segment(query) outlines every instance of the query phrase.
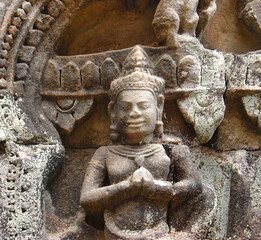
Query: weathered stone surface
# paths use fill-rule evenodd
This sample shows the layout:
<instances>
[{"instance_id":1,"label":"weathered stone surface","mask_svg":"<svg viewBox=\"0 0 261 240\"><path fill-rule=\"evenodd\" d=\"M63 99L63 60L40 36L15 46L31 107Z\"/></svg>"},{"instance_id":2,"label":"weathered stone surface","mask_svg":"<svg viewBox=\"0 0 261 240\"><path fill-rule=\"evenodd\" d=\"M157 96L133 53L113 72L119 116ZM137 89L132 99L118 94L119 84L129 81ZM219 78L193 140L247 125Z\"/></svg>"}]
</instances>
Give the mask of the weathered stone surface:
<instances>
[{"instance_id":1,"label":"weathered stone surface","mask_svg":"<svg viewBox=\"0 0 261 240\"><path fill-rule=\"evenodd\" d=\"M202 92L198 91L200 92L195 92L185 99L178 99L178 105L185 118L189 123L193 125L196 133L201 143L206 143L210 140L213 135L215 131L222 121L224 117L225 105L223 100L223 96L218 96L215 92L211 93L207 92Z\"/></svg>"},{"instance_id":2,"label":"weathered stone surface","mask_svg":"<svg viewBox=\"0 0 261 240\"><path fill-rule=\"evenodd\" d=\"M175 1L171 1L161 0L157 8L153 21L153 25L156 36L159 42L166 42L168 46L175 47L179 46L179 41L190 41L190 38L195 36L195 32L198 22L199 18L197 12L198 0L191 1L187 2L181 1L179 2ZM180 20L184 18L184 21Z\"/></svg>"},{"instance_id":3,"label":"weathered stone surface","mask_svg":"<svg viewBox=\"0 0 261 240\"><path fill-rule=\"evenodd\" d=\"M201 65L199 61L193 56L187 55L179 61L178 66L178 85L182 88L190 88L194 89L200 86L201 82Z\"/></svg>"},{"instance_id":4,"label":"weathered stone surface","mask_svg":"<svg viewBox=\"0 0 261 240\"><path fill-rule=\"evenodd\" d=\"M216 11L217 6L216 5L216 0L210 0L205 1L205 0L202 1L203 0L199 1L198 10L199 20L198 25L196 31L197 37L201 38L203 35L208 24L210 19L212 18Z\"/></svg>"},{"instance_id":5,"label":"weathered stone surface","mask_svg":"<svg viewBox=\"0 0 261 240\"><path fill-rule=\"evenodd\" d=\"M257 123L258 127L261 128L261 96L259 95L254 95L252 96L246 96L242 98L242 101L247 114L254 123Z\"/></svg>"},{"instance_id":6,"label":"weathered stone surface","mask_svg":"<svg viewBox=\"0 0 261 240\"><path fill-rule=\"evenodd\" d=\"M110 120L108 114L108 107L107 109L108 102L108 98L102 98L98 101L101 103L93 105L93 114L89 115L88 120L83 121L80 128L76 127L73 132L69 135L62 135L64 145L68 148L88 148L92 146L96 147L110 144L110 132L109 128L110 124Z\"/></svg>"},{"instance_id":7,"label":"weathered stone surface","mask_svg":"<svg viewBox=\"0 0 261 240\"><path fill-rule=\"evenodd\" d=\"M226 111L225 116L223 121L218 129L217 136L217 148L222 151L229 150L233 150L237 149L238 150L242 149L249 150L256 150L260 149L261 145L261 137L258 131L257 126L252 123L247 116L243 107L241 99L231 98L226 98Z\"/></svg>"},{"instance_id":8,"label":"weathered stone surface","mask_svg":"<svg viewBox=\"0 0 261 240\"><path fill-rule=\"evenodd\" d=\"M61 78L60 74L60 70L57 64L54 60L50 60L47 65L44 74L42 85L43 88L48 90L52 90L59 89L61 86L60 78Z\"/></svg>"},{"instance_id":9,"label":"weathered stone surface","mask_svg":"<svg viewBox=\"0 0 261 240\"><path fill-rule=\"evenodd\" d=\"M261 59L254 62L254 63L249 66L247 79L246 80L246 85L258 87L261 87L261 83L260 79L261 75Z\"/></svg>"},{"instance_id":10,"label":"weathered stone surface","mask_svg":"<svg viewBox=\"0 0 261 240\"><path fill-rule=\"evenodd\" d=\"M25 12L28 13L29 13L32 8L32 4L30 2L26 2L26 1L22 3L22 7Z\"/></svg>"},{"instance_id":11,"label":"weathered stone surface","mask_svg":"<svg viewBox=\"0 0 261 240\"><path fill-rule=\"evenodd\" d=\"M0 89L5 88L6 88L7 84L6 80L2 78L0 80Z\"/></svg>"},{"instance_id":12,"label":"weathered stone surface","mask_svg":"<svg viewBox=\"0 0 261 240\"><path fill-rule=\"evenodd\" d=\"M49 120L53 122L54 124L57 118L57 111L55 105L56 104L51 101L43 101L42 103L42 107L44 112Z\"/></svg>"},{"instance_id":13,"label":"weathered stone surface","mask_svg":"<svg viewBox=\"0 0 261 240\"><path fill-rule=\"evenodd\" d=\"M37 46L40 42L43 35L43 32L42 31L33 29L33 30L30 31L26 40L27 45L32 46Z\"/></svg>"},{"instance_id":14,"label":"weathered stone surface","mask_svg":"<svg viewBox=\"0 0 261 240\"><path fill-rule=\"evenodd\" d=\"M200 172L200 175L204 184L214 191L216 196L215 206L213 210L209 212L195 224L192 228L200 229L207 234L207 239L225 239L227 231L228 216L229 212L230 192L230 186L231 172L233 159L235 156L235 152L225 153L215 153L211 150L206 148L192 148L192 154ZM209 221L212 224L208 224Z\"/></svg>"},{"instance_id":15,"label":"weathered stone surface","mask_svg":"<svg viewBox=\"0 0 261 240\"><path fill-rule=\"evenodd\" d=\"M20 63L16 65L15 74L18 79L24 79L27 75L27 74L29 67L26 63Z\"/></svg>"},{"instance_id":16,"label":"weathered stone surface","mask_svg":"<svg viewBox=\"0 0 261 240\"><path fill-rule=\"evenodd\" d=\"M146 1L134 1L130 0L126 1L118 0L103 0L102 2L94 1L87 4L80 9L78 13L71 20L71 24L66 28L58 42L59 43L57 51L61 56L69 56L82 54L102 52L127 48L140 44L146 46L152 45L156 40L151 24L158 2L154 1L150 1L147 8L143 10L140 5L146 5ZM133 9L129 9L126 5L127 2L137 3Z\"/></svg>"},{"instance_id":17,"label":"weathered stone surface","mask_svg":"<svg viewBox=\"0 0 261 240\"><path fill-rule=\"evenodd\" d=\"M35 51L35 47L33 46L23 46L19 54L19 57L21 61L26 62L30 62L32 60L34 51Z\"/></svg>"},{"instance_id":18,"label":"weathered stone surface","mask_svg":"<svg viewBox=\"0 0 261 240\"><path fill-rule=\"evenodd\" d=\"M96 240L103 239L103 232L93 229L89 226L84 225L84 216L78 203L80 196L81 185L84 178L85 170L91 158L94 153L95 149L68 149L64 162L61 172L54 180L47 185L47 192L45 194L45 213L46 217L45 222L49 239L56 239L55 235L64 232L64 237L58 238L58 239L62 239L69 235L79 239L90 238Z\"/></svg>"},{"instance_id":19,"label":"weathered stone surface","mask_svg":"<svg viewBox=\"0 0 261 240\"><path fill-rule=\"evenodd\" d=\"M23 96L24 92L24 81L16 81L14 84L14 91L15 97L19 97Z\"/></svg>"},{"instance_id":20,"label":"weathered stone surface","mask_svg":"<svg viewBox=\"0 0 261 240\"><path fill-rule=\"evenodd\" d=\"M48 13L53 17L57 17L61 12L64 8L65 7L63 3L59 0L55 0L50 2L49 1L48 8Z\"/></svg>"},{"instance_id":21,"label":"weathered stone surface","mask_svg":"<svg viewBox=\"0 0 261 240\"><path fill-rule=\"evenodd\" d=\"M7 1L5 0L1 2L0 5L0 25L2 23L6 9L7 5Z\"/></svg>"},{"instance_id":22,"label":"weathered stone surface","mask_svg":"<svg viewBox=\"0 0 261 240\"><path fill-rule=\"evenodd\" d=\"M197 28L197 34L200 35L204 30L210 19L214 14L216 10L215 0L206 1L202 0L201 1L195 0L187 2L183 1L173 1L161 0L154 15L153 24L154 31L158 41L161 43L164 42L170 47L180 47L184 43L195 42L196 30Z\"/></svg>"},{"instance_id":23,"label":"weathered stone surface","mask_svg":"<svg viewBox=\"0 0 261 240\"><path fill-rule=\"evenodd\" d=\"M58 99L55 101L47 100L43 101L42 106L43 109L48 119L58 126L60 130L64 133L69 134L73 131L76 123L78 124L83 121L85 120L85 119L88 115L93 105L93 100L92 98L88 99L77 100L68 98L64 98L62 99Z\"/></svg>"},{"instance_id":24,"label":"weathered stone surface","mask_svg":"<svg viewBox=\"0 0 261 240\"><path fill-rule=\"evenodd\" d=\"M83 100L79 100L77 107L77 108L74 113L74 115L73 115L76 121L83 120L84 120L85 116L86 118L88 114L93 106L93 99L91 98L92 99Z\"/></svg>"},{"instance_id":25,"label":"weathered stone surface","mask_svg":"<svg viewBox=\"0 0 261 240\"><path fill-rule=\"evenodd\" d=\"M176 67L177 68L176 64L173 60L170 55L165 54L160 58L156 64L154 71L155 71L156 75L162 77L166 82L166 87L169 87L176 88L177 86Z\"/></svg>"},{"instance_id":26,"label":"weathered stone surface","mask_svg":"<svg viewBox=\"0 0 261 240\"><path fill-rule=\"evenodd\" d=\"M49 15L43 14L41 14L38 19L37 18L35 25L37 26L35 27L42 31L44 31L50 28L50 24L51 24L55 21L54 18Z\"/></svg>"},{"instance_id":27,"label":"weathered stone surface","mask_svg":"<svg viewBox=\"0 0 261 240\"><path fill-rule=\"evenodd\" d=\"M76 64L70 61L64 67L61 72L61 87L63 90L70 91L76 91L81 89L80 68L79 70L79 68Z\"/></svg>"},{"instance_id":28,"label":"weathered stone surface","mask_svg":"<svg viewBox=\"0 0 261 240\"><path fill-rule=\"evenodd\" d=\"M253 31L258 34L261 34L261 9L259 1L255 0L251 0L247 1L237 0L236 5L237 3L238 12L239 10L238 14L240 18L244 23L247 27Z\"/></svg>"},{"instance_id":29,"label":"weathered stone surface","mask_svg":"<svg viewBox=\"0 0 261 240\"><path fill-rule=\"evenodd\" d=\"M260 69L261 55L259 51L248 53L260 49L261 43L258 34L259 3L255 1L217 0L217 12L209 21L215 10L215 0L190 1L159 1L139 0L133 1L105 0L85 1L1 0L0 8L0 80L2 85L0 100L0 141L0 191L2 202L0 209L0 239L53 239L57 240L88 239L104 239L104 232L95 230L85 222L85 214L79 207L80 187L86 165L94 150L73 150L68 148L82 148L109 145L108 87L110 79L105 88L97 82L88 81L93 77L99 80L99 69L107 58L112 58L122 76L124 60L133 48L121 49L143 43L144 50L151 60L152 73L161 76L166 82L167 88L165 94L167 101L164 111L157 111L164 116L165 130L169 136L163 139L166 152L170 153L171 145L178 146L184 142L189 145L200 173L204 185L202 194L176 209L176 216L181 217L177 225L190 233L174 231L164 239L237 239L260 239L260 158L261 136L258 128L260 91ZM189 114L197 111L197 107L183 108L184 116L189 115L207 126L214 118L212 113L217 105L226 105L225 117L219 128L205 147L201 147L192 125L186 122L177 106L177 101L187 101L189 106L194 104L190 97L201 92L200 104L213 97L210 93L215 93L220 102L211 109L198 111L195 117ZM77 73L88 60L96 65L87 77L86 86L80 71L80 79L77 90L62 89L60 72L70 60L78 66ZM188 55L195 59L185 81L188 85L182 83L182 89L176 85L175 65ZM61 139L67 151L74 154L65 160L68 164L61 168L60 164L63 157L63 148L58 135L52 123L59 129ZM162 16L156 13L156 36L154 36L151 24L157 5L162 11ZM57 124L57 114L62 115L67 133ZM159 47L155 37L163 37L167 32L166 43L162 41ZM234 53L225 55L225 62L222 55L213 49ZM156 121L157 131L162 133L162 122ZM44 196L47 209L44 216L42 201ZM134 162L141 165L144 159L139 156ZM195 36L195 32L202 44L214 50L204 49ZM50 58L54 62L52 70L48 69ZM54 180L55 173L60 170L62 174ZM49 231L47 236L45 232L44 218ZM24 62L29 66L27 70L22 72ZM242 3L239 10L234 7L236 3ZM45 71L50 79L45 83ZM210 208L205 208L196 202L201 202ZM66 119L65 115L71 115L73 119ZM14 76L19 72L21 80ZM136 100L139 96L133 94L132 98ZM169 23L166 18L175 19ZM173 179L175 185L180 179ZM94 53L80 56L71 55ZM165 4L173 10L161 6ZM124 159L116 167L122 166ZM68 122L76 127L70 128ZM247 53L238 56L235 53ZM115 130L115 126L111 125L111 130ZM203 135L212 135L203 131ZM48 180L48 189L44 186ZM242 13L240 20L237 13ZM180 21L180 26L174 25ZM160 144L160 139L154 139ZM209 127L211 133L214 128ZM10 97L7 92L15 98Z\"/></svg>"},{"instance_id":30,"label":"weathered stone surface","mask_svg":"<svg viewBox=\"0 0 261 240\"><path fill-rule=\"evenodd\" d=\"M114 61L110 58L107 58L103 63L101 67L101 84L103 85L105 89L109 89L110 85L111 82L119 76L119 71L118 67Z\"/></svg>"},{"instance_id":31,"label":"weathered stone surface","mask_svg":"<svg viewBox=\"0 0 261 240\"><path fill-rule=\"evenodd\" d=\"M61 129L67 134L69 134L73 129L75 124L75 120L71 114L69 113L65 113L65 114L58 112L56 122L58 126L61 126Z\"/></svg>"},{"instance_id":32,"label":"weathered stone surface","mask_svg":"<svg viewBox=\"0 0 261 240\"><path fill-rule=\"evenodd\" d=\"M81 71L82 83L83 87L87 89L93 85L98 84L100 84L100 78L99 67L92 62L90 61L88 61L82 66Z\"/></svg>"}]
</instances>

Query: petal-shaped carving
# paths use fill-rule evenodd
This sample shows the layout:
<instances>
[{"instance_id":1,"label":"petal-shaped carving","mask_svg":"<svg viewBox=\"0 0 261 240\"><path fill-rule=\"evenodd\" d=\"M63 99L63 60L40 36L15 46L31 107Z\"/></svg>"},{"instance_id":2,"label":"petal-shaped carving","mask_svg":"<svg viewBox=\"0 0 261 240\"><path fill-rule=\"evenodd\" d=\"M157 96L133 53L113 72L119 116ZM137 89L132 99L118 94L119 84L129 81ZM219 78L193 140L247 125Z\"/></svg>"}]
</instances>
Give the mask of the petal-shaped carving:
<instances>
[{"instance_id":1,"label":"petal-shaped carving","mask_svg":"<svg viewBox=\"0 0 261 240\"><path fill-rule=\"evenodd\" d=\"M50 1L48 4L48 10L47 8L48 14L49 14L53 17L57 17L65 7L63 3L59 0L52 0L54 1Z\"/></svg>"},{"instance_id":2,"label":"petal-shaped carving","mask_svg":"<svg viewBox=\"0 0 261 240\"><path fill-rule=\"evenodd\" d=\"M46 69L44 73L42 84L42 88L46 90L58 90L56 89L60 88L60 72L57 63L53 60L49 60L47 64Z\"/></svg>"},{"instance_id":3,"label":"petal-shaped carving","mask_svg":"<svg viewBox=\"0 0 261 240\"><path fill-rule=\"evenodd\" d=\"M201 76L201 66L200 62L196 57L189 55L187 55L181 59L178 65L178 83L181 88L196 88L200 86Z\"/></svg>"},{"instance_id":4,"label":"petal-shaped carving","mask_svg":"<svg viewBox=\"0 0 261 240\"><path fill-rule=\"evenodd\" d=\"M66 134L70 134L73 130L75 126L76 123L78 123L83 120L87 117L93 105L93 98L85 99L74 99L64 98L66 99L50 100L44 100L42 103L42 107L48 119L60 127L58 128L60 129Z\"/></svg>"},{"instance_id":5,"label":"petal-shaped carving","mask_svg":"<svg viewBox=\"0 0 261 240\"><path fill-rule=\"evenodd\" d=\"M79 121L83 119L87 116L93 105L93 99L91 98L89 99L85 99L79 100L77 105L75 109L74 108L75 113L73 115L76 121Z\"/></svg>"},{"instance_id":6,"label":"petal-shaped carving","mask_svg":"<svg viewBox=\"0 0 261 240\"><path fill-rule=\"evenodd\" d=\"M159 60L156 64L155 69L155 74L165 79L166 83L166 87L171 87L175 88L177 87L176 70L176 64L173 60L170 55L166 54L164 54Z\"/></svg>"},{"instance_id":7,"label":"petal-shaped carving","mask_svg":"<svg viewBox=\"0 0 261 240\"><path fill-rule=\"evenodd\" d=\"M108 57L103 63L101 67L101 83L105 89L109 89L111 81L112 81L118 77L119 75L119 70L117 65L112 59Z\"/></svg>"},{"instance_id":8,"label":"petal-shaped carving","mask_svg":"<svg viewBox=\"0 0 261 240\"><path fill-rule=\"evenodd\" d=\"M77 91L81 89L80 70L76 64L73 62L71 61L67 63L62 70L61 77L61 85L62 89L68 91L72 92L73 91Z\"/></svg>"},{"instance_id":9,"label":"petal-shaped carving","mask_svg":"<svg viewBox=\"0 0 261 240\"><path fill-rule=\"evenodd\" d=\"M40 15L36 21L35 24L36 28L38 28L38 29L43 31L47 30L54 21L55 21L54 18L49 15L45 14L40 14Z\"/></svg>"},{"instance_id":10,"label":"petal-shaped carving","mask_svg":"<svg viewBox=\"0 0 261 240\"><path fill-rule=\"evenodd\" d=\"M255 123L257 123L259 128L261 128L261 96L260 94L256 94L256 95L249 96L245 96L242 98L242 102L244 106L246 112L250 119Z\"/></svg>"},{"instance_id":11,"label":"petal-shaped carving","mask_svg":"<svg viewBox=\"0 0 261 240\"><path fill-rule=\"evenodd\" d=\"M40 42L44 33L43 32L39 30L34 29L30 31L29 32L29 33L26 40L27 45L32 46L37 46Z\"/></svg>"},{"instance_id":12,"label":"petal-shaped carving","mask_svg":"<svg viewBox=\"0 0 261 240\"><path fill-rule=\"evenodd\" d=\"M259 60L250 65L246 81L246 84L250 86L260 87L261 85L261 60Z\"/></svg>"},{"instance_id":13,"label":"petal-shaped carving","mask_svg":"<svg viewBox=\"0 0 261 240\"><path fill-rule=\"evenodd\" d=\"M63 131L67 134L71 133L74 127L75 123L75 119L73 117L70 113L64 113L58 112L58 114L57 118L56 123L62 130Z\"/></svg>"},{"instance_id":14,"label":"petal-shaped carving","mask_svg":"<svg viewBox=\"0 0 261 240\"><path fill-rule=\"evenodd\" d=\"M60 110L64 111L68 111L74 106L75 100L71 99L60 99L56 101L57 104Z\"/></svg>"},{"instance_id":15,"label":"petal-shaped carving","mask_svg":"<svg viewBox=\"0 0 261 240\"><path fill-rule=\"evenodd\" d=\"M16 66L15 70L15 74L18 79L22 79L26 78L29 67L26 63L17 63Z\"/></svg>"},{"instance_id":16,"label":"petal-shaped carving","mask_svg":"<svg viewBox=\"0 0 261 240\"><path fill-rule=\"evenodd\" d=\"M197 136L201 143L206 143L210 140L214 133L216 129L221 123L224 117L225 110L225 106L222 94L219 94L211 92L193 92L186 98L177 100L178 105L186 121L193 125L195 131Z\"/></svg>"},{"instance_id":17,"label":"petal-shaped carving","mask_svg":"<svg viewBox=\"0 0 261 240\"><path fill-rule=\"evenodd\" d=\"M229 89L234 88L243 87L245 86L247 71L247 64L243 58L244 57L239 56L235 56L231 54L227 54L226 57L226 78L228 83L228 87Z\"/></svg>"},{"instance_id":18,"label":"petal-shaped carving","mask_svg":"<svg viewBox=\"0 0 261 240\"><path fill-rule=\"evenodd\" d=\"M32 60L33 56L33 54L36 48L33 46L22 46L22 47L19 53L19 59L24 62L28 62L28 63Z\"/></svg>"},{"instance_id":19,"label":"petal-shaped carving","mask_svg":"<svg viewBox=\"0 0 261 240\"><path fill-rule=\"evenodd\" d=\"M87 61L83 66L81 69L82 84L84 88L88 89L90 87L94 84L100 83L100 78L99 67L92 62L91 61Z\"/></svg>"},{"instance_id":20,"label":"petal-shaped carving","mask_svg":"<svg viewBox=\"0 0 261 240\"><path fill-rule=\"evenodd\" d=\"M125 76L130 74L134 71L138 71L145 72L149 74L152 74L152 68L151 63L149 57L142 47L138 45L131 50L131 51L126 58L123 63L122 69L121 76Z\"/></svg>"},{"instance_id":21,"label":"petal-shaped carving","mask_svg":"<svg viewBox=\"0 0 261 240\"><path fill-rule=\"evenodd\" d=\"M51 122L55 123L56 121L57 115L57 111L55 105L52 101L44 100L42 103L42 108L46 116Z\"/></svg>"}]
</instances>

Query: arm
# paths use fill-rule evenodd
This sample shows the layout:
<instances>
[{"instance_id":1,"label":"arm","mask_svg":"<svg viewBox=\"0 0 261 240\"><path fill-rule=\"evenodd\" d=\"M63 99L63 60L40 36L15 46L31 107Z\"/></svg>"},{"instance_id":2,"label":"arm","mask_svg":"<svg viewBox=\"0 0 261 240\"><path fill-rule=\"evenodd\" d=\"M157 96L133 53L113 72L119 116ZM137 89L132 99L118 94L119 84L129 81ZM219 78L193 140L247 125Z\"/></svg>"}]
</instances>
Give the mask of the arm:
<instances>
[{"instance_id":1,"label":"arm","mask_svg":"<svg viewBox=\"0 0 261 240\"><path fill-rule=\"evenodd\" d=\"M103 214L104 209L110 209L124 200L133 197L139 191L136 187L127 180L120 182L120 183L108 186L104 186L106 181L108 178L107 174L105 158L107 155L107 151L106 147L102 147L97 150L94 155L87 168L81 192L80 203L86 212L88 216L94 217Z\"/></svg>"},{"instance_id":2,"label":"arm","mask_svg":"<svg viewBox=\"0 0 261 240\"><path fill-rule=\"evenodd\" d=\"M152 199L156 199L169 202L173 197L173 186L171 182L167 181L159 180L155 180L151 174L146 168L142 167L141 167L134 172L131 179L131 183L132 183L141 189L140 195L146 197L144 198Z\"/></svg>"},{"instance_id":3,"label":"arm","mask_svg":"<svg viewBox=\"0 0 261 240\"><path fill-rule=\"evenodd\" d=\"M187 200L191 199L196 196L202 192L202 183L200 177L196 168L193 164L191 154L188 147L184 145L177 145L172 148L172 164L174 165L173 174L175 177L176 181L173 186L174 190L174 196L172 200L172 206L174 207L178 205Z\"/></svg>"},{"instance_id":4,"label":"arm","mask_svg":"<svg viewBox=\"0 0 261 240\"><path fill-rule=\"evenodd\" d=\"M207 26L208 22L212 16L213 16L216 11L216 0L201 0L198 7L199 19L199 21L197 29L197 36L199 36L203 33L206 26Z\"/></svg>"}]
</instances>

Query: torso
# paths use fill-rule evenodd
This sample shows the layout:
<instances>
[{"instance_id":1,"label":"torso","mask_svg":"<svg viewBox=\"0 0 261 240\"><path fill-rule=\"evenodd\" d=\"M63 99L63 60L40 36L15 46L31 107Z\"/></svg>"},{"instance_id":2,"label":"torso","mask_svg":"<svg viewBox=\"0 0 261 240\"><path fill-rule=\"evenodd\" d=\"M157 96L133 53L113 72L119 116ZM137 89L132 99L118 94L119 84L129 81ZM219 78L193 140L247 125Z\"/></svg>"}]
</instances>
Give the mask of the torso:
<instances>
[{"instance_id":1,"label":"torso","mask_svg":"<svg viewBox=\"0 0 261 240\"><path fill-rule=\"evenodd\" d=\"M106 158L106 166L110 182L110 184L115 184L124 180L128 179L138 168L143 167L147 169L152 175L155 180L167 180L168 175L169 173L170 161L163 148L160 144L147 144L149 145L133 146L124 145L114 146L107 146L108 150Z\"/></svg>"},{"instance_id":2,"label":"torso","mask_svg":"<svg viewBox=\"0 0 261 240\"><path fill-rule=\"evenodd\" d=\"M105 211L104 218L105 216L106 234L106 239L144 239L143 236L150 236L154 239L163 234L168 232L167 218L168 202L156 200L150 200L141 196L139 196L121 203L112 211ZM167 180L170 166L170 160L166 154L164 148L159 144L147 144L149 145L133 146L122 145L118 146L108 146L107 150L105 163L109 178L111 184L115 184L130 178L135 171L141 167L146 168L152 175L155 180Z\"/></svg>"}]
</instances>

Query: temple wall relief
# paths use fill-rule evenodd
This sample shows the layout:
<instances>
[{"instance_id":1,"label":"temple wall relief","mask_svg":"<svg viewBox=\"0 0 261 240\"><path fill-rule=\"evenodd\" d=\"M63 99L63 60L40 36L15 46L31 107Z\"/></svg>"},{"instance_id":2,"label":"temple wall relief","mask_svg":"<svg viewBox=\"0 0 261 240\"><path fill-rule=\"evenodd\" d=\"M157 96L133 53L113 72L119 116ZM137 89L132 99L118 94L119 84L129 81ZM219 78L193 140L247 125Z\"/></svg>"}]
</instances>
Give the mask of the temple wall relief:
<instances>
[{"instance_id":1,"label":"temple wall relief","mask_svg":"<svg viewBox=\"0 0 261 240\"><path fill-rule=\"evenodd\" d=\"M47 239L51 240L84 239L261 239L260 227L261 217L260 194L261 102L260 3L256 1L220 0L167 1L163 0L97 0L93 1L73 0L1 0L0 5L0 224L0 239ZM130 102L135 114L129 112L126 102Z\"/></svg>"}]
</instances>

